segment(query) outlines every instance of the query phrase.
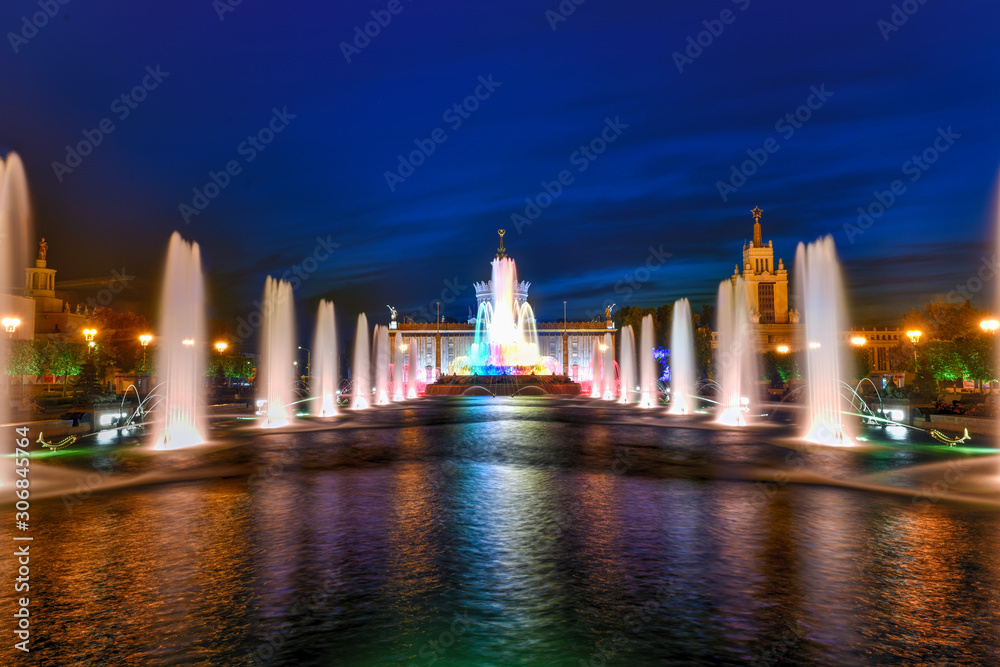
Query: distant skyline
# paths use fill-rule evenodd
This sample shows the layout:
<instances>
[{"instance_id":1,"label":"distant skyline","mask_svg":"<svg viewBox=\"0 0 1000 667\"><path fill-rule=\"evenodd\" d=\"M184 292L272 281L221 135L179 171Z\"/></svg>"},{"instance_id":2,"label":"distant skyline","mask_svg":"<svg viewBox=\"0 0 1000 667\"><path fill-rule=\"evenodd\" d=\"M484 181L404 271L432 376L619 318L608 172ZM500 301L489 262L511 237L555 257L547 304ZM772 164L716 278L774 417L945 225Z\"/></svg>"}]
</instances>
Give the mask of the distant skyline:
<instances>
[{"instance_id":1,"label":"distant skyline","mask_svg":"<svg viewBox=\"0 0 1000 667\"><path fill-rule=\"evenodd\" d=\"M472 282L488 279L500 227L540 320L560 320L565 299L570 320L586 319L606 305L656 306L683 297L707 304L741 258L742 243L752 235L751 208L761 206L764 237L793 272L796 243L832 233L842 260L854 324L893 326L906 311L965 289L979 308L992 305L992 281L976 280L983 270L994 275L991 208L1000 159L1000 46L995 38L1000 6L989 2L846 2L821 6L784 0L720 0L714 3L518 1L451 2L388 0L340 5L193 1L151 6L96 1L63 5L14 0L0 7L0 91L0 153L16 149L26 164L39 237L46 235L59 280L104 275L123 268L145 285L156 286L173 230L201 244L213 315L233 325L252 310L268 275L296 275L300 314L309 319L318 298L331 298L343 319L366 309L378 322L388 318L387 303L410 315L448 294L442 314L461 320L476 302Z\"/></svg>"}]
</instances>

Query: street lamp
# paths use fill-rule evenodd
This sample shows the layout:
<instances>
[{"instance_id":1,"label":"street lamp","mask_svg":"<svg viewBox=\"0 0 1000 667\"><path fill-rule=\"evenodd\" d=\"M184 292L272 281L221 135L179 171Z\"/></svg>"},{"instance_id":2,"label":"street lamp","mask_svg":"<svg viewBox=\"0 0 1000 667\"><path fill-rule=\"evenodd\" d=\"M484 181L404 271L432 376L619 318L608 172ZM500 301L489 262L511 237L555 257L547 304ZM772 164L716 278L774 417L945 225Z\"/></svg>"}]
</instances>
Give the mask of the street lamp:
<instances>
[{"instance_id":1,"label":"street lamp","mask_svg":"<svg viewBox=\"0 0 1000 667\"><path fill-rule=\"evenodd\" d=\"M856 336L851 338L851 342L854 346L859 347L863 346L866 342L865 338L861 336Z\"/></svg>"},{"instance_id":2,"label":"street lamp","mask_svg":"<svg viewBox=\"0 0 1000 667\"><path fill-rule=\"evenodd\" d=\"M298 347L299 350L303 350L307 352L307 357L306 376L311 378L311 349L299 346Z\"/></svg>"},{"instance_id":3,"label":"street lamp","mask_svg":"<svg viewBox=\"0 0 1000 667\"><path fill-rule=\"evenodd\" d=\"M788 345L779 345L776 349L777 352L781 354L786 354L788 353L790 349Z\"/></svg>"},{"instance_id":4,"label":"street lamp","mask_svg":"<svg viewBox=\"0 0 1000 667\"><path fill-rule=\"evenodd\" d=\"M917 358L916 345L919 341L922 334L921 330L910 330L905 333L909 339L914 346L914 361L916 365Z\"/></svg>"},{"instance_id":5,"label":"street lamp","mask_svg":"<svg viewBox=\"0 0 1000 667\"><path fill-rule=\"evenodd\" d=\"M3 318L2 323L7 332L9 333L12 339L17 328L21 323L18 318Z\"/></svg>"},{"instance_id":6,"label":"street lamp","mask_svg":"<svg viewBox=\"0 0 1000 667\"><path fill-rule=\"evenodd\" d=\"M215 347L221 356L227 348L229 344L220 341L215 344Z\"/></svg>"},{"instance_id":7,"label":"street lamp","mask_svg":"<svg viewBox=\"0 0 1000 667\"><path fill-rule=\"evenodd\" d=\"M96 329L87 328L83 330L83 334L88 344L88 353L92 352L95 345L93 339L97 333Z\"/></svg>"},{"instance_id":8,"label":"street lamp","mask_svg":"<svg viewBox=\"0 0 1000 667\"><path fill-rule=\"evenodd\" d=\"M980 322L980 326L986 333L994 334L1000 326L1000 322L995 319L988 319Z\"/></svg>"}]
</instances>

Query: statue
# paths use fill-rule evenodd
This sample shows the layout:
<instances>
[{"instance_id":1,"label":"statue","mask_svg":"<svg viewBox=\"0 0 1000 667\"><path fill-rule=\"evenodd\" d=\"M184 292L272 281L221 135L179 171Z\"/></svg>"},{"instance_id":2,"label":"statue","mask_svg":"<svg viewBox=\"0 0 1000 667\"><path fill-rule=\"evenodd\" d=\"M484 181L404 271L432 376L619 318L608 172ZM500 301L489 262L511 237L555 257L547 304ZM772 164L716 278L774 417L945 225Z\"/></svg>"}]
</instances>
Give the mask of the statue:
<instances>
[{"instance_id":1,"label":"statue","mask_svg":"<svg viewBox=\"0 0 1000 667\"><path fill-rule=\"evenodd\" d=\"M397 310L391 306L387 305L387 308L389 308L391 315L391 320L395 321L397 316Z\"/></svg>"},{"instance_id":2,"label":"statue","mask_svg":"<svg viewBox=\"0 0 1000 667\"><path fill-rule=\"evenodd\" d=\"M795 309L791 309L788 314L789 316L789 322L793 324L798 324L800 321L800 316L799 312Z\"/></svg>"},{"instance_id":3,"label":"statue","mask_svg":"<svg viewBox=\"0 0 1000 667\"><path fill-rule=\"evenodd\" d=\"M611 319L611 313L616 304L612 304L608 306L607 305L605 312L605 316L606 320L610 321Z\"/></svg>"},{"instance_id":4,"label":"statue","mask_svg":"<svg viewBox=\"0 0 1000 667\"><path fill-rule=\"evenodd\" d=\"M47 254L48 244L43 236L39 245L39 251L38 260L46 260Z\"/></svg>"},{"instance_id":5,"label":"statue","mask_svg":"<svg viewBox=\"0 0 1000 667\"><path fill-rule=\"evenodd\" d=\"M82 313L80 313L81 304L79 302L76 307L75 315L76 314L78 315Z\"/></svg>"},{"instance_id":6,"label":"statue","mask_svg":"<svg viewBox=\"0 0 1000 667\"><path fill-rule=\"evenodd\" d=\"M64 313L70 313L70 305L67 303L69 302L64 302Z\"/></svg>"}]
</instances>

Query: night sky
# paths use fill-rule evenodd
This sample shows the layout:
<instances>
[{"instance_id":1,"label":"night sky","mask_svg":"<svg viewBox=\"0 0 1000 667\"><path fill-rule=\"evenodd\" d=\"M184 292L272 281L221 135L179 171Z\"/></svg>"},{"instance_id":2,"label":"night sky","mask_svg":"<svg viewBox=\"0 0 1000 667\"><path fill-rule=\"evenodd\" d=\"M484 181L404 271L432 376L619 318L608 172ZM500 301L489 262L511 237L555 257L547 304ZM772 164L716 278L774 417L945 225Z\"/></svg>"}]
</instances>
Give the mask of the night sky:
<instances>
[{"instance_id":1,"label":"night sky","mask_svg":"<svg viewBox=\"0 0 1000 667\"><path fill-rule=\"evenodd\" d=\"M991 201L1000 155L1000 6L994 1L895 3L863 1L718 0L698 3L544 0L305 2L183 0L159 3L68 0L40 29L25 28L23 18L41 11L38 0L6 0L0 9L0 151L17 150L26 163L39 233L50 241L49 261L61 279L100 276L124 268L153 292L173 230L201 243L214 315L232 322L250 311L267 274L280 275L339 244L297 283L298 307L311 311L320 297L332 298L344 320L365 309L376 323L388 320L387 303L411 315L445 295L442 315L463 319L475 301L472 281L487 279L501 226L540 320L560 320L565 299L571 320L589 319L607 303L650 307L684 296L706 303L740 260L742 243L752 235L752 207L764 208L763 233L790 266L798 242L833 233L845 267L855 322L895 326L902 313L964 285L991 251ZM844 230L898 179L895 201L862 234ZM236 173L195 216L182 211L228 163ZM564 173L560 193L527 225L511 221ZM66 151L102 125L114 127L75 168ZM762 162L740 186L721 194L719 184L754 155ZM355 27L390 17L375 37L356 39ZM400 165L419 145L434 147L412 171ZM247 138L274 123L273 141L254 147ZM120 98L145 82L141 102ZM600 155L578 152L609 139ZM973 300L984 307L992 295L984 288ZM635 278L640 267L654 267L646 281Z\"/></svg>"}]
</instances>

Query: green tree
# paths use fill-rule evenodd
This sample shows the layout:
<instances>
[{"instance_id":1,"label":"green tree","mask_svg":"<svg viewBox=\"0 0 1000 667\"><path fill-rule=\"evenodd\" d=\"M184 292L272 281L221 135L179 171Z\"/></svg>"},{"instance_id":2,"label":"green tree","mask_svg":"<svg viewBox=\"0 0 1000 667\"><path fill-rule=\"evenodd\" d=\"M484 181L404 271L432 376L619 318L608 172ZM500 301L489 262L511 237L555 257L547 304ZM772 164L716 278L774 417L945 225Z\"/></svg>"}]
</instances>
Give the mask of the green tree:
<instances>
[{"instance_id":1,"label":"green tree","mask_svg":"<svg viewBox=\"0 0 1000 667\"><path fill-rule=\"evenodd\" d=\"M963 378L976 381L982 384L991 382L996 379L996 371L994 361L994 347L992 335L981 332L977 332L971 335L965 335L957 337L951 342L954 347L954 354L963 370Z\"/></svg>"},{"instance_id":2,"label":"green tree","mask_svg":"<svg viewBox=\"0 0 1000 667\"><path fill-rule=\"evenodd\" d=\"M48 372L54 375L64 377L62 395L65 396L69 376L74 376L80 373L85 346L81 344L58 339L51 339L45 345L42 350L43 365Z\"/></svg>"},{"instance_id":3,"label":"green tree","mask_svg":"<svg viewBox=\"0 0 1000 667\"><path fill-rule=\"evenodd\" d=\"M792 379L801 378L796 355L787 353L783 354L775 350L770 350L762 354L761 366L762 380L770 383L772 387L776 388L791 381Z\"/></svg>"},{"instance_id":4,"label":"green tree","mask_svg":"<svg viewBox=\"0 0 1000 667\"><path fill-rule=\"evenodd\" d=\"M24 392L23 375L37 375L42 372L42 367L39 341L31 340L15 339L10 341L8 348L8 357L5 371L7 375L15 375L19 377L20 394L23 398Z\"/></svg>"}]
</instances>

